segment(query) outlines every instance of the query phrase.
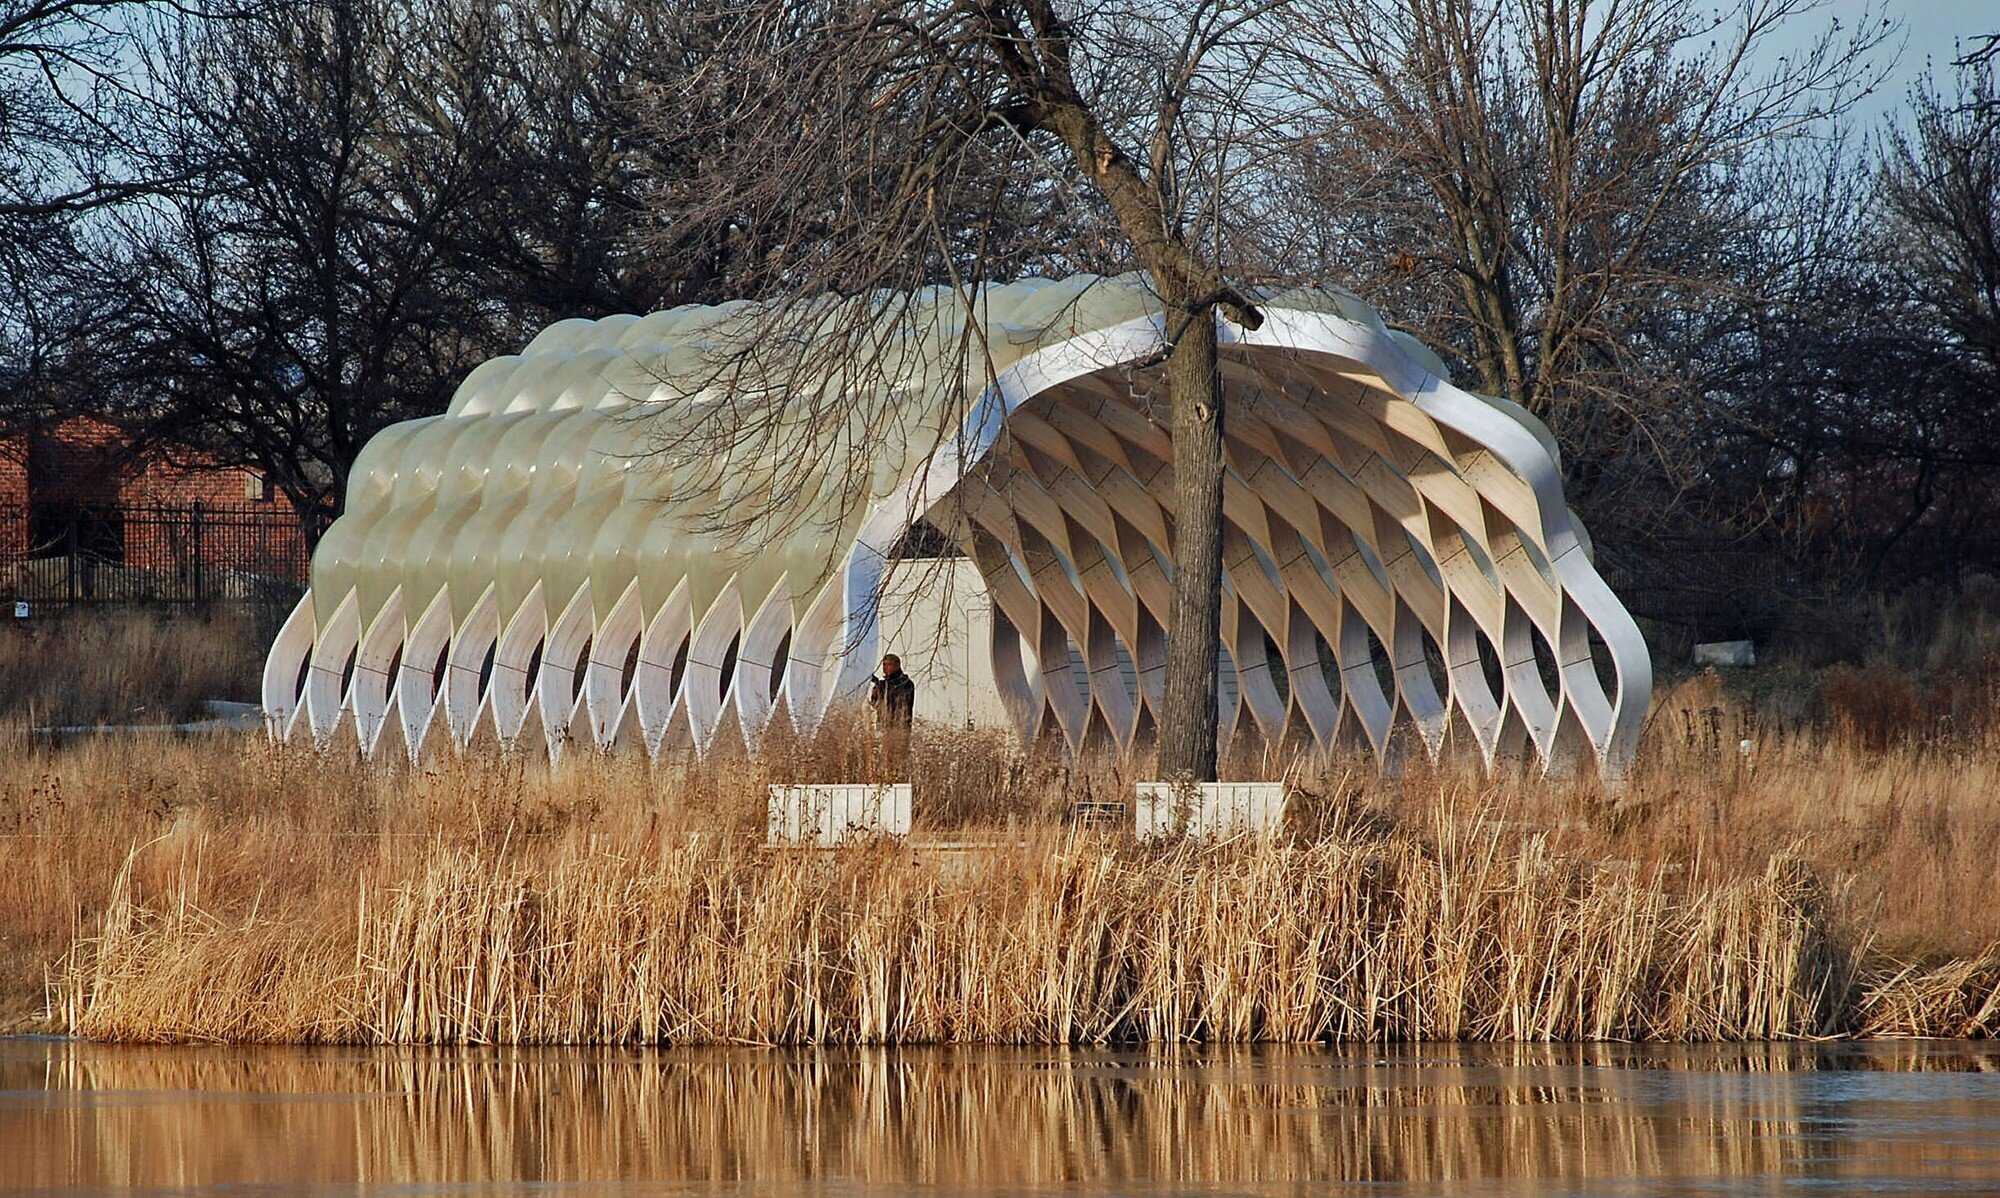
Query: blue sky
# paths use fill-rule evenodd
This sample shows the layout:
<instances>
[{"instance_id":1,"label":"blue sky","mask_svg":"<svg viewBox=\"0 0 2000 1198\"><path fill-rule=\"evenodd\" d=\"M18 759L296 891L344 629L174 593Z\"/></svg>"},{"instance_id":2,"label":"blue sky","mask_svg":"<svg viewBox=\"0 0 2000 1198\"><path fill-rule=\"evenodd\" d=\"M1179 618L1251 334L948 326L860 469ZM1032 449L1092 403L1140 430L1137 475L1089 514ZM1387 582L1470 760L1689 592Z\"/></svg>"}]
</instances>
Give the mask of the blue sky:
<instances>
[{"instance_id":1,"label":"blue sky","mask_svg":"<svg viewBox=\"0 0 2000 1198\"><path fill-rule=\"evenodd\" d=\"M1941 77L1948 74L1951 61L1962 52L1955 43L1983 33L2000 32L2000 3L1995 0L1891 0L1885 5L1858 0L1831 0L1819 12L1796 23L1793 41L1781 46L1775 38L1768 52L1783 53L1807 42L1835 17L1850 27L1875 7L1902 24L1902 53L1879 92L1866 100L1857 114L1870 124L1902 107L1907 89L1930 69ZM1883 51L1885 60L1894 47L1894 42Z\"/></svg>"}]
</instances>

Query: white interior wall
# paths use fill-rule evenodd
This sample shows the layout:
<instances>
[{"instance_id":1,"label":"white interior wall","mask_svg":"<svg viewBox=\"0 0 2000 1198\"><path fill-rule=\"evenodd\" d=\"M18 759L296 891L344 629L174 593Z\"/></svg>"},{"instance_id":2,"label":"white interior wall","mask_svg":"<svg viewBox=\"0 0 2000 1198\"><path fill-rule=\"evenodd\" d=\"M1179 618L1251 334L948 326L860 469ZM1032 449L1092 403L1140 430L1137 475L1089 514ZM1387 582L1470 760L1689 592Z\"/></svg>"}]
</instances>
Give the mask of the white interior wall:
<instances>
[{"instance_id":1,"label":"white interior wall","mask_svg":"<svg viewBox=\"0 0 2000 1198\"><path fill-rule=\"evenodd\" d=\"M881 652L898 654L917 687L916 714L920 719L953 725L1012 729L993 677L991 659L992 603L975 564L970 559L924 560L900 562L890 573L883 589L880 611Z\"/></svg>"}]
</instances>

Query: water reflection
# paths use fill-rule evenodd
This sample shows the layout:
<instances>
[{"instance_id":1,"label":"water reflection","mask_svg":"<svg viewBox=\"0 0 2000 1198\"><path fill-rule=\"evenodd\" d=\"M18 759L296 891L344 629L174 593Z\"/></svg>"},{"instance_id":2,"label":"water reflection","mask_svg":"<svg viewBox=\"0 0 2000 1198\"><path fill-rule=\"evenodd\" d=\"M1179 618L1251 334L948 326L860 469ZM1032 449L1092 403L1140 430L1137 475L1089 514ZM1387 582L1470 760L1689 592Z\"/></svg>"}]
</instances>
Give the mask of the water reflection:
<instances>
[{"instance_id":1,"label":"water reflection","mask_svg":"<svg viewBox=\"0 0 2000 1198\"><path fill-rule=\"evenodd\" d=\"M1797 1187L1823 1193L1888 1187L1903 1193L1985 1192L2000 1184L2000 1047L1957 1044L1639 1048L1622 1046L1130 1052L1045 1050L795 1051L415 1050L145 1048L0 1040L0 1189L141 1187L160 1193L243 1187L476 1186L488 1193L553 1182L642 1193L778 1192L806 1188L856 1193L1128 1193L1769 1193Z\"/></svg>"}]
</instances>

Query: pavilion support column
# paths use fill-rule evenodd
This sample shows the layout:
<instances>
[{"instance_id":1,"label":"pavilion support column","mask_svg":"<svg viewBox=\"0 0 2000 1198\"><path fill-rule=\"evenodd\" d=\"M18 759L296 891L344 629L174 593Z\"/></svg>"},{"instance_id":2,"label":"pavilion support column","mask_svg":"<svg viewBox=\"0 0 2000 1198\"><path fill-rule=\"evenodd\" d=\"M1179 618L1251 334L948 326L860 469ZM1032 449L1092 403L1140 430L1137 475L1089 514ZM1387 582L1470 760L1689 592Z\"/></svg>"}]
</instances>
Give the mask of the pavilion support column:
<instances>
[{"instance_id":1,"label":"pavilion support column","mask_svg":"<svg viewBox=\"0 0 2000 1198\"><path fill-rule=\"evenodd\" d=\"M1220 621L1221 519L1225 464L1223 391L1218 369L1215 308L1209 303L1188 314L1167 359L1165 375L1172 418L1175 494L1173 625L1167 630L1164 694L1158 734L1160 778L1212 781L1217 777L1217 676Z\"/></svg>"}]
</instances>

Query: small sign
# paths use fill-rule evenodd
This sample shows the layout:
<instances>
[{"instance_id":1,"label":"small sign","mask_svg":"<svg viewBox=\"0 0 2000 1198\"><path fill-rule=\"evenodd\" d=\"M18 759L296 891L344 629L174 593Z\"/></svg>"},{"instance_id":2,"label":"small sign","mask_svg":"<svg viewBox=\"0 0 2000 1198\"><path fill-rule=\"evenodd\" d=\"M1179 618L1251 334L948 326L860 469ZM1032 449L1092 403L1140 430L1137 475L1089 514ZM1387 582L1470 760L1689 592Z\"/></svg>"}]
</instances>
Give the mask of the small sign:
<instances>
[{"instance_id":1,"label":"small sign","mask_svg":"<svg viewBox=\"0 0 2000 1198\"><path fill-rule=\"evenodd\" d=\"M30 616L30 605L28 601L22 600L17 600L14 605L14 615L17 620L27 620Z\"/></svg>"}]
</instances>

